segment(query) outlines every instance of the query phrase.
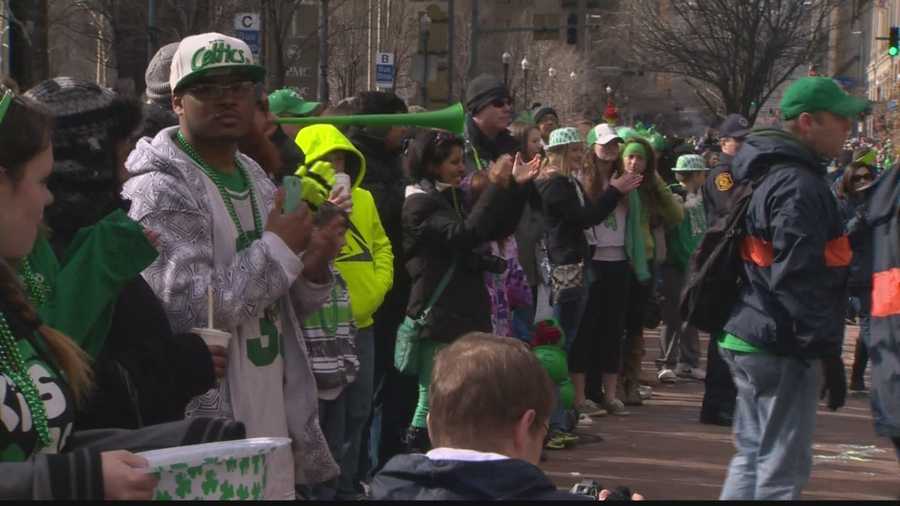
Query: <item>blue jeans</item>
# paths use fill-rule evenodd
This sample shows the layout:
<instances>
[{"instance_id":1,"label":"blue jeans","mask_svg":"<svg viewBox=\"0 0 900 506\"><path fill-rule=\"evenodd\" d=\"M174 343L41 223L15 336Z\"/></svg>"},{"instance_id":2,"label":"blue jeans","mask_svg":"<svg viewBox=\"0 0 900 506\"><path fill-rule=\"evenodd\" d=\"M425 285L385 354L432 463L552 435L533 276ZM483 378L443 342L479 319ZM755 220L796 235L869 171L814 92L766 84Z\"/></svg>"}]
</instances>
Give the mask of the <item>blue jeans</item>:
<instances>
[{"instance_id":1,"label":"blue jeans","mask_svg":"<svg viewBox=\"0 0 900 506\"><path fill-rule=\"evenodd\" d=\"M558 299L553 306L554 316L559 322L565 336L565 344L566 354L570 353L572 345L575 339L587 301L587 287L583 287L564 290L559 294ZM568 418L560 400L555 410L551 413L550 424L551 431L563 431L570 432L575 429L570 416ZM585 275L585 283L589 282L589 276ZM559 391L557 387L557 397L559 400Z\"/></svg>"},{"instance_id":2,"label":"blue jeans","mask_svg":"<svg viewBox=\"0 0 900 506\"><path fill-rule=\"evenodd\" d=\"M720 500L797 500L809 479L812 462L812 447L821 372L820 360L813 360L805 364L796 359L763 353L742 353L720 348L720 354L729 367L737 389L737 396L733 432L737 453L733 458L720 496Z\"/></svg>"},{"instance_id":3,"label":"blue jeans","mask_svg":"<svg viewBox=\"0 0 900 506\"><path fill-rule=\"evenodd\" d=\"M320 401L319 406L321 427L334 457L341 469L341 475L336 479L313 487L312 494L313 498L319 500L328 500L355 495L363 491L355 479L358 474L360 448L363 430L369 417L373 395L374 369L374 340L372 327L359 329L356 337L357 353L361 364L355 381L346 387L337 399L330 401Z\"/></svg>"}]
</instances>

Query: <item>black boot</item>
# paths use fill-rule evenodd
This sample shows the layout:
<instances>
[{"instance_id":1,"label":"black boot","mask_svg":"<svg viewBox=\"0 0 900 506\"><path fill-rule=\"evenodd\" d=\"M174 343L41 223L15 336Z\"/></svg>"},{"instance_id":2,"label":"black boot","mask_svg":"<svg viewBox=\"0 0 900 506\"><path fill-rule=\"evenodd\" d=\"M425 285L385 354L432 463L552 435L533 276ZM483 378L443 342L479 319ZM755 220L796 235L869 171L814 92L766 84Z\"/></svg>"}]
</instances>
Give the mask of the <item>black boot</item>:
<instances>
[{"instance_id":1,"label":"black boot","mask_svg":"<svg viewBox=\"0 0 900 506\"><path fill-rule=\"evenodd\" d=\"M410 426L407 430L404 440L404 444L406 453L414 453L423 454L431 450L431 445L427 429Z\"/></svg>"}]
</instances>

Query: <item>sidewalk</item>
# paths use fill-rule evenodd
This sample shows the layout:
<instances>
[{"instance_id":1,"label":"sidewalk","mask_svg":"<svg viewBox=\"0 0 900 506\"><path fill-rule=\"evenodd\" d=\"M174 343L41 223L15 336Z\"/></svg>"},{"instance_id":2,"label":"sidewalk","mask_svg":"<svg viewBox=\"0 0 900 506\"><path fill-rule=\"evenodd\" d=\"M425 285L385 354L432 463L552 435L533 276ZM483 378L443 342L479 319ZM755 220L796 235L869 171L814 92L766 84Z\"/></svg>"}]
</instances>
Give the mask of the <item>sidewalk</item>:
<instances>
[{"instance_id":1,"label":"sidewalk","mask_svg":"<svg viewBox=\"0 0 900 506\"><path fill-rule=\"evenodd\" d=\"M730 428L699 424L698 419L703 393L703 382L680 380L675 384L659 384L655 376L659 329L645 333L647 353L644 358L643 377L653 388L653 398L638 407L629 407L630 416L594 418L594 426L578 432L582 439L573 450L546 451L548 459L540 465L559 487L567 489L583 479L595 479L608 487L626 485L643 494L648 500L685 499L717 499L733 449ZM900 470L892 444L874 434L868 398L849 394L847 406L833 413L821 404L817 419L812 477L804 492L804 499L893 500L900 498ZM848 327L843 356L849 372L858 327ZM706 350L707 335L702 335L701 350Z\"/></svg>"}]
</instances>

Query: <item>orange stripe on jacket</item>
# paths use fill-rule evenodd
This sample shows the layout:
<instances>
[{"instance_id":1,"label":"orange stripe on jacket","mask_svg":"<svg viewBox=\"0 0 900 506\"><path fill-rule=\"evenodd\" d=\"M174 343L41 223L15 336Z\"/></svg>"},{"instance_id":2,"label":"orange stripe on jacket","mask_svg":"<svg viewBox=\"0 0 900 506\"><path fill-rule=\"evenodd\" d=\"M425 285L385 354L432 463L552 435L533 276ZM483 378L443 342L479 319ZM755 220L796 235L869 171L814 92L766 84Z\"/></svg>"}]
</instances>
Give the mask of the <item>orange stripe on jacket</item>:
<instances>
[{"instance_id":1,"label":"orange stripe on jacket","mask_svg":"<svg viewBox=\"0 0 900 506\"><path fill-rule=\"evenodd\" d=\"M825 262L828 267L846 267L850 265L852 258L852 252L849 241L848 236L842 236L826 242L825 255Z\"/></svg>"},{"instance_id":2,"label":"orange stripe on jacket","mask_svg":"<svg viewBox=\"0 0 900 506\"><path fill-rule=\"evenodd\" d=\"M873 274L872 308L870 316L877 317L885 317L893 315L900 315L900 268L895 268L876 273Z\"/></svg>"},{"instance_id":3,"label":"orange stripe on jacket","mask_svg":"<svg viewBox=\"0 0 900 506\"><path fill-rule=\"evenodd\" d=\"M771 243L761 239L751 236L746 236L742 242L741 247L741 256L743 260L753 263L761 267L768 267L772 265L774 256L773 248Z\"/></svg>"},{"instance_id":4,"label":"orange stripe on jacket","mask_svg":"<svg viewBox=\"0 0 900 506\"><path fill-rule=\"evenodd\" d=\"M741 256L743 260L751 262L760 267L770 267L774 260L774 251L771 243L762 239L751 236L746 236L742 242L741 247ZM826 266L831 267L844 267L849 266L852 259L852 253L849 241L846 236L842 236L827 242L824 253Z\"/></svg>"}]
</instances>

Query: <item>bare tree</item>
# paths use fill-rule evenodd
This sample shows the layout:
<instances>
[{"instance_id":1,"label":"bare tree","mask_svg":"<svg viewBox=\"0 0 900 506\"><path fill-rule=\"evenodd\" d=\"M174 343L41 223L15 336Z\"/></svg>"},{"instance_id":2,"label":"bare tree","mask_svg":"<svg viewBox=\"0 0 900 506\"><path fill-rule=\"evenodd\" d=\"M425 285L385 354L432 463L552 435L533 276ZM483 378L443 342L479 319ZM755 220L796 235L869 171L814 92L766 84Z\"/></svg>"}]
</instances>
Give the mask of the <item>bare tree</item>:
<instances>
[{"instance_id":1,"label":"bare tree","mask_svg":"<svg viewBox=\"0 0 900 506\"><path fill-rule=\"evenodd\" d=\"M832 12L839 0L817 0L811 3L792 0L663 0L634 0L628 3L630 32L634 37L634 58L654 70L673 74L704 85L715 93L695 93L713 114L740 113L754 120L762 103L799 68L817 60L827 42Z\"/></svg>"}]
</instances>

